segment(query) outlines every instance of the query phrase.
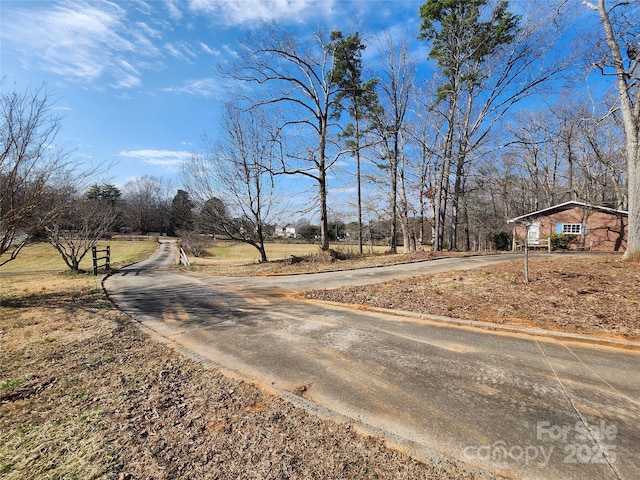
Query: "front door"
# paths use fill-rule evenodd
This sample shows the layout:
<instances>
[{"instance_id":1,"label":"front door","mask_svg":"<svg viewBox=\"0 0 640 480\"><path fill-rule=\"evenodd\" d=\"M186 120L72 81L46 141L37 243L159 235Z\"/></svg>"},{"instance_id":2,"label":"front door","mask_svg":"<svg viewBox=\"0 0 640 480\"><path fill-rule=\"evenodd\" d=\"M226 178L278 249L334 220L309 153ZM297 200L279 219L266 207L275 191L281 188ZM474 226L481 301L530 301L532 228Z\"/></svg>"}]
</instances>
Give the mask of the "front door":
<instances>
[{"instance_id":1,"label":"front door","mask_svg":"<svg viewBox=\"0 0 640 480\"><path fill-rule=\"evenodd\" d=\"M540 223L534 223L528 225L528 244L538 244L539 242L540 230Z\"/></svg>"}]
</instances>

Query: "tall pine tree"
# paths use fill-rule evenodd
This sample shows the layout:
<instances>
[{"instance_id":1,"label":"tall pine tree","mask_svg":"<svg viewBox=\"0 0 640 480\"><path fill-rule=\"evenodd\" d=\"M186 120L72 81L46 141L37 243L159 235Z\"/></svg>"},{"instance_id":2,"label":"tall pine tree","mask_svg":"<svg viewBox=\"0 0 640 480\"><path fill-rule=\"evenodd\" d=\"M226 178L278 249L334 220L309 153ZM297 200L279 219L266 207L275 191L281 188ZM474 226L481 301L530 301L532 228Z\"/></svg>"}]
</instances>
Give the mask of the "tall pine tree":
<instances>
[{"instance_id":1,"label":"tall pine tree","mask_svg":"<svg viewBox=\"0 0 640 480\"><path fill-rule=\"evenodd\" d=\"M429 0L420 7L421 26L419 38L431 41L430 59L435 60L442 74L443 82L438 88L437 101L446 101L446 132L437 187L434 250L442 250L444 245L444 231L449 193L450 169L455 164L456 172L452 225L451 248L456 248L457 204L463 183L464 167L469 149L467 132L457 135L456 129L471 123L473 101L488 79L488 73L484 67L490 57L498 52L501 47L514 41L520 18L507 10L508 1L501 1L491 10L487 0Z\"/></svg>"},{"instance_id":2,"label":"tall pine tree","mask_svg":"<svg viewBox=\"0 0 640 480\"><path fill-rule=\"evenodd\" d=\"M357 204L358 218L358 233L359 253L363 254L362 201L361 156L363 131L361 123L367 116L372 107L377 104L375 88L377 80L373 79L362 82L362 54L366 47L361 41L358 31L344 39L342 32L334 31L331 35L331 41L334 45L334 81L339 88L339 92L336 96L334 117L339 118L343 110L347 110L352 120L346 126L341 135L346 141L346 147L352 152L356 159Z\"/></svg>"}]
</instances>

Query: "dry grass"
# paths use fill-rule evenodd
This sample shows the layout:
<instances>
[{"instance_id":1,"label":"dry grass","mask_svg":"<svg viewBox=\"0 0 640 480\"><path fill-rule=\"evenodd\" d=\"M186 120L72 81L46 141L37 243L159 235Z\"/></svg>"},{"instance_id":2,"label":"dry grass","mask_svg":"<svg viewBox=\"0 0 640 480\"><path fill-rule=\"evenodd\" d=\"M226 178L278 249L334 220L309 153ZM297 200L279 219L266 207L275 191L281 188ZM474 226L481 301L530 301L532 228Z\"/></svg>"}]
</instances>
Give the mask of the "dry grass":
<instances>
[{"instance_id":1,"label":"dry grass","mask_svg":"<svg viewBox=\"0 0 640 480\"><path fill-rule=\"evenodd\" d=\"M530 283L525 285L522 260L461 272L449 272L417 278L362 287L308 292L307 297L312 298L410 311L414 312L459 318L585 334L615 337L640 340L640 262L620 262L619 255L579 256L568 255L551 259L530 259Z\"/></svg>"},{"instance_id":2,"label":"dry grass","mask_svg":"<svg viewBox=\"0 0 640 480\"><path fill-rule=\"evenodd\" d=\"M221 248L230 248L233 253L228 253L224 256L217 255L206 258L190 258L192 265L190 269L199 273L228 276L267 275L275 275L305 273L349 269L364 268L373 266L432 259L447 256L456 256L467 255L466 253L421 251L408 254L392 254L387 252L385 247L376 247L373 253L366 253L359 255L355 246L343 244L333 245L330 252L320 252L318 246L301 244L275 244L274 251L279 253L271 257L268 263L260 263L250 255L254 254L245 247L237 244L233 246L228 245Z\"/></svg>"},{"instance_id":3,"label":"dry grass","mask_svg":"<svg viewBox=\"0 0 640 480\"><path fill-rule=\"evenodd\" d=\"M422 479L435 478L472 479L480 474L451 461L425 465L386 447L380 439L362 436L347 425L319 419L297 406L246 383L224 377L216 368L208 369L147 336L105 299L92 276L41 272L35 281L19 283L26 275L0 275L0 477L4 479L103 478L108 479L245 478L339 478Z\"/></svg>"},{"instance_id":4,"label":"dry grass","mask_svg":"<svg viewBox=\"0 0 640 480\"><path fill-rule=\"evenodd\" d=\"M250 263L258 263L261 258L254 247L246 243L216 240L212 241L202 257L191 259L196 263L206 265L221 263L241 264ZM289 259L293 256L306 256L320 253L320 245L309 243L296 243L292 241L265 243L265 247L269 261L280 262L278 261ZM330 245L332 249L351 255L357 252L358 246L346 242L341 242ZM389 248L382 246L366 246L364 251L370 254L385 252Z\"/></svg>"},{"instance_id":5,"label":"dry grass","mask_svg":"<svg viewBox=\"0 0 640 480\"><path fill-rule=\"evenodd\" d=\"M364 478L415 479L441 478L464 479L485 475L449 460L425 465L386 447L381 440L360 435L347 425L323 420L282 399L184 357L146 335L106 300L92 276L53 273L42 272L27 281L28 275L0 274L0 477L4 479L91 478L121 479L230 478ZM612 256L582 257L567 256L560 259L531 261L532 284L523 285L521 261L465 272L453 272L355 289L315 292L314 297L476 319L637 338L640 290L640 263L620 263ZM273 264L274 273L279 269L340 268L381 261L379 257L354 260L309 259L294 265ZM417 258L396 256L393 261Z\"/></svg>"},{"instance_id":6,"label":"dry grass","mask_svg":"<svg viewBox=\"0 0 640 480\"><path fill-rule=\"evenodd\" d=\"M49 243L40 243L25 247L16 259L0 267L0 306L9 306L14 298L19 298L21 302L38 304L43 299L49 299L54 305L60 299L72 299L94 289L99 278L87 273L92 271L91 251L80 265L84 272L71 272L55 249ZM157 242L130 242L122 241L118 242L110 241L112 266L116 268L147 257L157 249Z\"/></svg>"},{"instance_id":7,"label":"dry grass","mask_svg":"<svg viewBox=\"0 0 640 480\"><path fill-rule=\"evenodd\" d=\"M145 336L96 292L78 291L74 298L63 295L51 306L50 297L14 299L12 303L29 307L4 307L0 318L2 350L0 361L0 475L6 479L81 478L381 478L475 478L474 474L453 463L424 465L385 447L380 440L359 435L347 425L321 420L290 404L251 385L225 377L216 370L209 370Z\"/></svg>"},{"instance_id":8,"label":"dry grass","mask_svg":"<svg viewBox=\"0 0 640 480\"><path fill-rule=\"evenodd\" d=\"M0 267L0 275L5 276L19 274L31 275L35 273L56 273L68 271L68 268L55 248L48 243L43 242L25 246L17 258ZM98 248L103 248L108 244L111 250L112 266L115 268L148 256L156 250L157 242L106 241L98 242ZM92 256L90 250L80 263L80 268L86 272L92 272Z\"/></svg>"}]
</instances>

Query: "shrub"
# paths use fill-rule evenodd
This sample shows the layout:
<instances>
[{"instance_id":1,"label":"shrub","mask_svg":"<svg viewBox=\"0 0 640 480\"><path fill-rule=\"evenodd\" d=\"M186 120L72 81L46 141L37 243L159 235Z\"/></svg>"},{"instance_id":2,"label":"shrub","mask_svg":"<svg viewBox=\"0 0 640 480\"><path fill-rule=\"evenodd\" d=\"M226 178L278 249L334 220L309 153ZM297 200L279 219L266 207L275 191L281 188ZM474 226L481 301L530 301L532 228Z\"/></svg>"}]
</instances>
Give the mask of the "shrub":
<instances>
[{"instance_id":1,"label":"shrub","mask_svg":"<svg viewBox=\"0 0 640 480\"><path fill-rule=\"evenodd\" d=\"M491 240L494 246L495 250L500 251L507 251L511 249L511 238L509 233L505 232L498 232L500 233L495 233L491 235Z\"/></svg>"},{"instance_id":2,"label":"shrub","mask_svg":"<svg viewBox=\"0 0 640 480\"><path fill-rule=\"evenodd\" d=\"M181 246L184 248L187 253L195 257L205 257L209 255L206 249L210 247L213 242L209 237L191 232L181 232L180 239Z\"/></svg>"},{"instance_id":3,"label":"shrub","mask_svg":"<svg viewBox=\"0 0 640 480\"><path fill-rule=\"evenodd\" d=\"M560 234L552 234L549 238L552 250L567 250L571 244L576 243L576 238L574 235Z\"/></svg>"}]
</instances>

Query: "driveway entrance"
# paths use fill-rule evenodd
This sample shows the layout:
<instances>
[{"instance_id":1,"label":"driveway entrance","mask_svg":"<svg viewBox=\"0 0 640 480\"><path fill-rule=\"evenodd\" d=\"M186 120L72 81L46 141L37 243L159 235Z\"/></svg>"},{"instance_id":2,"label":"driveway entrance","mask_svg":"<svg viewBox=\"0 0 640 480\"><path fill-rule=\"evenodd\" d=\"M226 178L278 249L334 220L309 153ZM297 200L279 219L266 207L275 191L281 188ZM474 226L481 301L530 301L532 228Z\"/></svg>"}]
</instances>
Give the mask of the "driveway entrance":
<instances>
[{"instance_id":1,"label":"driveway entrance","mask_svg":"<svg viewBox=\"0 0 640 480\"><path fill-rule=\"evenodd\" d=\"M144 266L136 265L115 273L105 281L105 287L114 302L149 328L178 345L241 376L264 385L313 408L341 417L402 445L418 457L451 456L500 474L532 479L585 478L612 479L637 478L640 466L637 454L640 449L640 354L632 351L447 325L413 318L360 311L299 300L291 294L300 289L379 281L394 275L392 267L356 272L264 278L225 278L187 274L175 269L148 269L153 260ZM506 259L497 257L474 257L398 267L397 275L410 276L438 269L463 269Z\"/></svg>"}]
</instances>

